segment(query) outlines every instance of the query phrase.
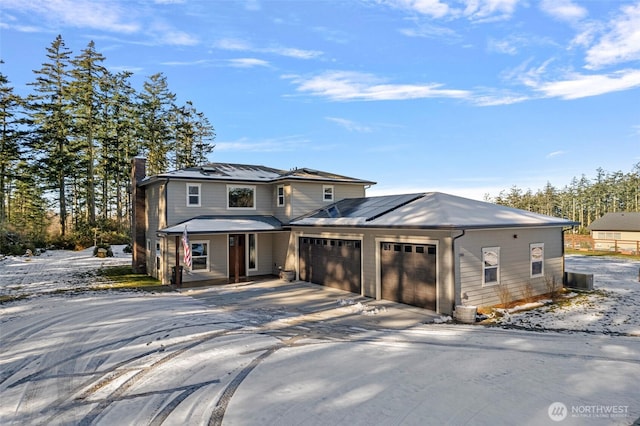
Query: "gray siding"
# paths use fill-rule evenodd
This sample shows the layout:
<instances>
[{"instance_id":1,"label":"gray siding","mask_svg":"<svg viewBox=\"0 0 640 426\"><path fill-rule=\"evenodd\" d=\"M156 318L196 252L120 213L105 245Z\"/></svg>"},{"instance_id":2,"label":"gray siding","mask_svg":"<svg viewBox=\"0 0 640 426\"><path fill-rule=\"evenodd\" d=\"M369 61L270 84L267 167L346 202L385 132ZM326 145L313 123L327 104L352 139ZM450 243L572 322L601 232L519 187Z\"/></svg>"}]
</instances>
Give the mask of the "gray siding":
<instances>
[{"instance_id":1,"label":"gray siding","mask_svg":"<svg viewBox=\"0 0 640 426\"><path fill-rule=\"evenodd\" d=\"M562 228L529 228L523 229L468 231L458 242L459 272L458 276L460 293L456 295L456 303L480 306L490 306L500 304L501 300L498 293L501 286L505 286L511 295L513 301L523 298L528 286L533 290L534 295L545 294L547 290L545 279L555 277L558 283L562 284L563 268L562 235ZM500 285L487 285L483 286L482 249L487 247L500 247ZM530 243L544 243L544 277L530 278Z\"/></svg>"},{"instance_id":2,"label":"gray siding","mask_svg":"<svg viewBox=\"0 0 640 426\"><path fill-rule=\"evenodd\" d=\"M309 183L296 182L291 184L291 215L290 219L298 217L320 208L330 205L332 202L327 202L323 200L323 185L333 185L334 189L334 198L333 202L347 198L360 198L365 196L365 189L363 185L359 184L334 184L325 182Z\"/></svg>"},{"instance_id":3,"label":"gray siding","mask_svg":"<svg viewBox=\"0 0 640 426\"><path fill-rule=\"evenodd\" d=\"M258 184L247 184L256 188L256 209L227 209L227 184L246 185L239 183L213 182L201 182L189 181L188 183L201 183L201 203L200 207L188 206L186 196L187 182L183 181L171 180L168 184L167 204L168 208L167 221L169 225L173 225L200 215L273 215L273 196L272 185Z\"/></svg>"}]
</instances>

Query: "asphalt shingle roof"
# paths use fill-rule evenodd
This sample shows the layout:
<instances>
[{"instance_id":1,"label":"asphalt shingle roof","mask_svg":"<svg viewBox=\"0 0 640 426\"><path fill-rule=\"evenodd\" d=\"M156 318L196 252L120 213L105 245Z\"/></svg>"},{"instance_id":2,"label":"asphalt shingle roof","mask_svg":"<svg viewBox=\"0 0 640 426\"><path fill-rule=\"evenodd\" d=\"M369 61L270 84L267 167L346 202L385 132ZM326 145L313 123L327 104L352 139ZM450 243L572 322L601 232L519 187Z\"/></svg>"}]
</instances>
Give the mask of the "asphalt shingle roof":
<instances>
[{"instance_id":1,"label":"asphalt shingle roof","mask_svg":"<svg viewBox=\"0 0 640 426\"><path fill-rule=\"evenodd\" d=\"M596 220L591 225L587 226L589 230L602 231L636 231L640 232L640 212L618 212L614 213L608 213Z\"/></svg>"}]
</instances>

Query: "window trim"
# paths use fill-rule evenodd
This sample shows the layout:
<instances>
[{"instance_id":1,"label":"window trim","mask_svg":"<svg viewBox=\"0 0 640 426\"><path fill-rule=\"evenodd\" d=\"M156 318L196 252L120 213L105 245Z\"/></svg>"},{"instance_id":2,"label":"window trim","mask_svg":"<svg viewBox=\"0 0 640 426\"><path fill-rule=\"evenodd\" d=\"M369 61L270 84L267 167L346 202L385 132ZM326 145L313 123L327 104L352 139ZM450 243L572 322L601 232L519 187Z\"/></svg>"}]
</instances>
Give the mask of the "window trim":
<instances>
[{"instance_id":1,"label":"window trim","mask_svg":"<svg viewBox=\"0 0 640 426\"><path fill-rule=\"evenodd\" d=\"M210 258L211 246L209 240L190 240L189 243L191 247L191 273L203 273L210 272ZM194 256L193 245L195 244L206 244L207 250L206 256ZM203 269L194 269L193 264L194 266L194 258L202 258L204 257L206 262L205 265L207 266Z\"/></svg>"},{"instance_id":2,"label":"window trim","mask_svg":"<svg viewBox=\"0 0 640 426\"><path fill-rule=\"evenodd\" d=\"M492 286L500 284L500 265L501 261L500 256L500 247L483 247L482 250L482 255L481 259L482 265L482 286ZM485 262L485 256L491 252L495 252L497 259L496 265L491 265L487 266ZM496 281L486 282L486 270L496 268Z\"/></svg>"},{"instance_id":3,"label":"window trim","mask_svg":"<svg viewBox=\"0 0 640 426\"><path fill-rule=\"evenodd\" d=\"M278 185L276 188L276 201L277 207L284 207L285 205L285 196L284 185Z\"/></svg>"},{"instance_id":4,"label":"window trim","mask_svg":"<svg viewBox=\"0 0 640 426\"><path fill-rule=\"evenodd\" d=\"M201 184L199 183L191 183L187 182L186 185L186 203L187 207L201 207L201 200L202 196L201 191ZM189 191L191 187L193 187L198 188L197 201L197 203L190 203L190 199L191 195Z\"/></svg>"},{"instance_id":5,"label":"window trim","mask_svg":"<svg viewBox=\"0 0 640 426\"><path fill-rule=\"evenodd\" d=\"M334 185L323 185L322 188L322 200L325 202L333 202L335 198L335 190ZM326 196L327 196L327 190L330 190L330 196L329 200Z\"/></svg>"},{"instance_id":6,"label":"window trim","mask_svg":"<svg viewBox=\"0 0 640 426\"><path fill-rule=\"evenodd\" d=\"M246 237L247 257L246 255L247 261L247 270L254 271L258 270L258 264L259 266L258 259L258 233L248 233ZM251 243L252 237L253 235L254 251L255 256L254 260L254 264L252 268L251 263Z\"/></svg>"},{"instance_id":7,"label":"window trim","mask_svg":"<svg viewBox=\"0 0 640 426\"><path fill-rule=\"evenodd\" d=\"M544 277L545 269L544 243L531 243L529 247L530 265L529 263L530 278ZM540 260L535 260L534 262L533 251L537 248L541 249L542 253L541 252L542 256ZM541 272L537 274L534 274L533 267L534 263L541 262Z\"/></svg>"},{"instance_id":8,"label":"window trim","mask_svg":"<svg viewBox=\"0 0 640 426\"><path fill-rule=\"evenodd\" d=\"M227 191L226 192L226 202L228 210L256 210L257 196L256 185L231 184L227 184L226 187ZM229 205L229 200L230 201L229 197L231 189L251 189L253 193L253 206L249 207L233 207Z\"/></svg>"}]
</instances>

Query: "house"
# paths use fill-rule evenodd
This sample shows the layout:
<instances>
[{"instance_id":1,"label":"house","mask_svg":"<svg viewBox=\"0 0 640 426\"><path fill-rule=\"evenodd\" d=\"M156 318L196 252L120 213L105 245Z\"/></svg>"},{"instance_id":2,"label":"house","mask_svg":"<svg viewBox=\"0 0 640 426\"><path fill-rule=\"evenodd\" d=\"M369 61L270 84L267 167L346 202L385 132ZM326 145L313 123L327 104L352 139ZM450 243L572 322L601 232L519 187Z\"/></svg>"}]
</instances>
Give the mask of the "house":
<instances>
[{"instance_id":1,"label":"house","mask_svg":"<svg viewBox=\"0 0 640 426\"><path fill-rule=\"evenodd\" d=\"M594 249L598 250L615 251L627 251L633 254L640 254L640 212L615 212L608 213L593 222L588 228L594 241Z\"/></svg>"},{"instance_id":2,"label":"house","mask_svg":"<svg viewBox=\"0 0 640 426\"><path fill-rule=\"evenodd\" d=\"M218 163L174 171L145 177L145 159L137 158L133 160L132 174L133 222L132 231L134 236L133 265L135 271L145 272L167 284L171 282L173 268L182 264L183 253L181 239L186 227L192 254L192 270L182 275L182 283L186 285L208 284L235 281L254 276L278 274L280 270L293 267L295 257L290 248L290 233L285 227L292 219L340 199L364 196L366 187L371 186L373 182L305 168L282 170L261 166Z\"/></svg>"},{"instance_id":3,"label":"house","mask_svg":"<svg viewBox=\"0 0 640 426\"><path fill-rule=\"evenodd\" d=\"M134 267L168 283L172 281L174 267L182 264L182 238L186 228L192 254L192 270L182 275L184 285L212 284L240 280L253 276L274 275L283 270L292 270L298 279L338 288L378 299L386 299L451 314L455 306L461 304L488 306L502 303L506 293L514 300L548 292L549 281L561 283L564 272L563 229L577 224L570 221L436 192L373 197L365 197L365 190L375 182L308 169L280 170L259 166L217 163L198 168L191 168L149 177L144 176L144 159L135 159L134 164Z\"/></svg>"}]
</instances>

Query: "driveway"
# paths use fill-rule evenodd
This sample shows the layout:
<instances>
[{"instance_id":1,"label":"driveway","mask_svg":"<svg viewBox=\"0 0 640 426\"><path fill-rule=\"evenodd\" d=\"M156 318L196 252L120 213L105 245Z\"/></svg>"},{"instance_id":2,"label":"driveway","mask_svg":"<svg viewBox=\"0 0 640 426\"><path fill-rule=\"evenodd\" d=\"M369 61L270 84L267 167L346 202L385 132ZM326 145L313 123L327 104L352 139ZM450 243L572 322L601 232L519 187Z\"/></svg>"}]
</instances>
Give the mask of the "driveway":
<instances>
[{"instance_id":1,"label":"driveway","mask_svg":"<svg viewBox=\"0 0 640 426\"><path fill-rule=\"evenodd\" d=\"M388 302L379 302L336 290L305 283L268 281L159 294L105 292L42 296L2 306L0 366L0 424L134 424L145 425L220 424L231 425L300 424L323 425L526 424L535 425L554 424L630 424L640 416L638 385L640 381L640 339L634 337L506 330L473 325L433 324L433 313Z\"/></svg>"}]
</instances>

